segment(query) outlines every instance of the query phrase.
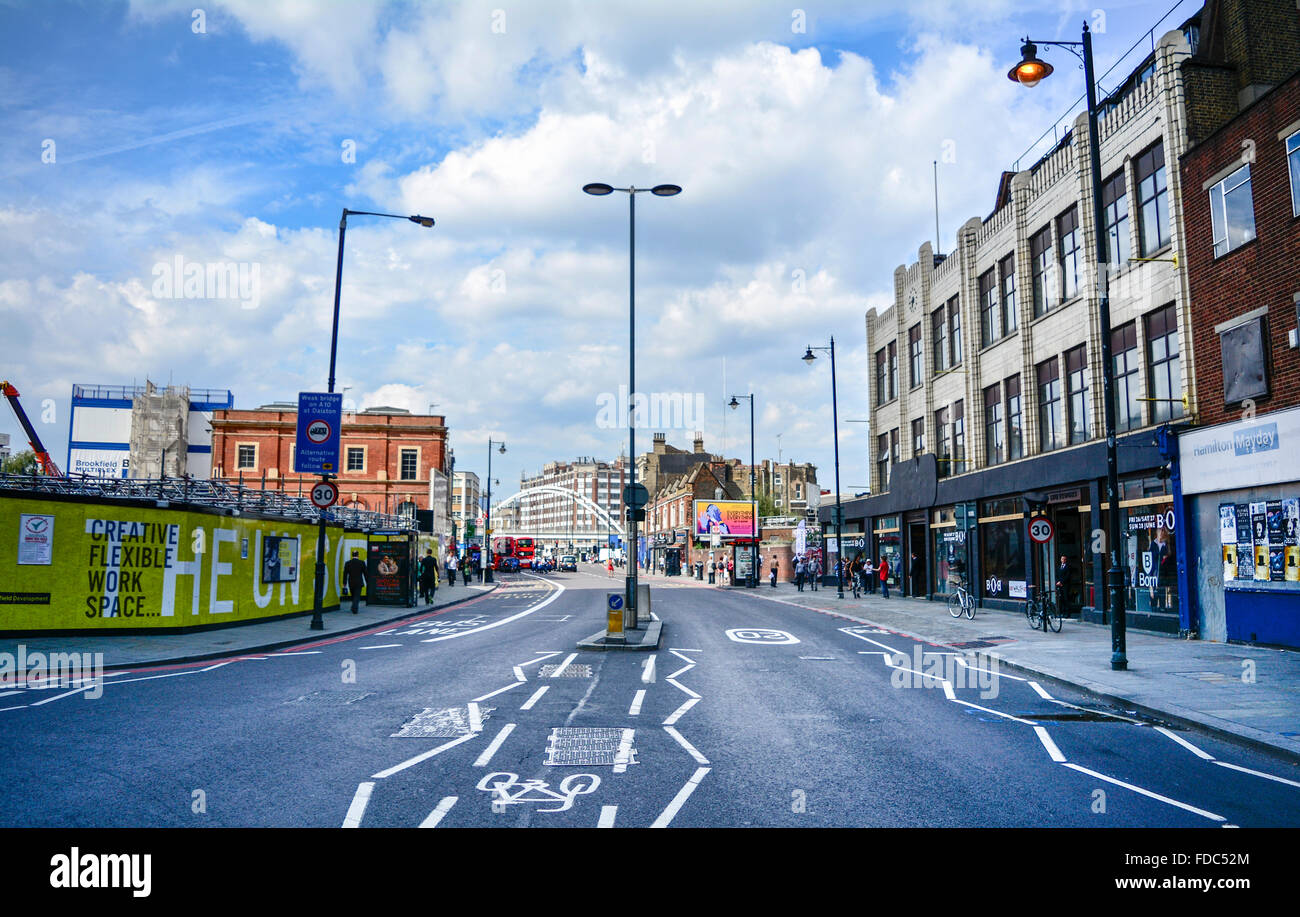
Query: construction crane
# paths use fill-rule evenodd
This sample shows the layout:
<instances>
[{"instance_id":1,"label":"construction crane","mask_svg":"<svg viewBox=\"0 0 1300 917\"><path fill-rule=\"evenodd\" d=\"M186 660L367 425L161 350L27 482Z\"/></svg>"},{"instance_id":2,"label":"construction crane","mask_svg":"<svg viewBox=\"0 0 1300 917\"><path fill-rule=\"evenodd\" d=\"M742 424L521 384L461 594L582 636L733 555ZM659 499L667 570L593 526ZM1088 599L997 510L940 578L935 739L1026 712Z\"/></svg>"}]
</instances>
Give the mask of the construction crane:
<instances>
[{"instance_id":1,"label":"construction crane","mask_svg":"<svg viewBox=\"0 0 1300 917\"><path fill-rule=\"evenodd\" d=\"M19 399L19 392L10 382L5 381L0 384L0 389L11 404L28 438L29 443L35 455L42 474L53 477L64 477L44 446L21 405Z\"/></svg>"}]
</instances>

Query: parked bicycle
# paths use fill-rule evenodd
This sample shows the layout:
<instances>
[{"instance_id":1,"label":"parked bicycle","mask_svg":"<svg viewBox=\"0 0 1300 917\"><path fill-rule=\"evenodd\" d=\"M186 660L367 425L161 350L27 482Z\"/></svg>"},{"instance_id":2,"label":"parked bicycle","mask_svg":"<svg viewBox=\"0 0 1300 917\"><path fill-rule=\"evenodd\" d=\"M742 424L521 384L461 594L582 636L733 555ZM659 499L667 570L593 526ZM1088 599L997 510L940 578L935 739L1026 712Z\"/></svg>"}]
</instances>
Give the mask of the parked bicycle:
<instances>
[{"instance_id":1,"label":"parked bicycle","mask_svg":"<svg viewBox=\"0 0 1300 917\"><path fill-rule=\"evenodd\" d=\"M1063 618L1058 607L1046 592L1042 597L1036 596L1036 587L1031 585L1027 587L1028 597L1026 605L1026 613L1031 629L1042 629L1045 633L1049 627L1054 632L1058 633L1062 630Z\"/></svg>"},{"instance_id":2,"label":"parked bicycle","mask_svg":"<svg viewBox=\"0 0 1300 917\"><path fill-rule=\"evenodd\" d=\"M974 598L963 582L959 581L949 582L953 590L948 601L948 608L952 617L959 618L964 614L969 619L974 619L976 604Z\"/></svg>"}]
</instances>

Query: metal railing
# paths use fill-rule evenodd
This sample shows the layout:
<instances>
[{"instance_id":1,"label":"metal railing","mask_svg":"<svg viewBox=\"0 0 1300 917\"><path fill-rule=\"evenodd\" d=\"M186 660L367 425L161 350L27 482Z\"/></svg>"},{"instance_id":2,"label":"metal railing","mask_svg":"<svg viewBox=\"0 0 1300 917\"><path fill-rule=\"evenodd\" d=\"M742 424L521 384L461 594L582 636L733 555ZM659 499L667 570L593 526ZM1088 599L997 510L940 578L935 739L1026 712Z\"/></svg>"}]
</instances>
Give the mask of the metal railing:
<instances>
[{"instance_id":1,"label":"metal railing","mask_svg":"<svg viewBox=\"0 0 1300 917\"><path fill-rule=\"evenodd\" d=\"M35 474L0 473L0 495L7 490L108 499L130 499L219 509L234 514L248 512L294 518L313 523L319 522L321 511L305 497L281 491L246 487L241 484L185 477L169 477L156 479L99 477L81 474L58 477ZM414 519L408 515L386 513L335 506L325 511L327 520L360 530L389 529L414 529Z\"/></svg>"}]
</instances>

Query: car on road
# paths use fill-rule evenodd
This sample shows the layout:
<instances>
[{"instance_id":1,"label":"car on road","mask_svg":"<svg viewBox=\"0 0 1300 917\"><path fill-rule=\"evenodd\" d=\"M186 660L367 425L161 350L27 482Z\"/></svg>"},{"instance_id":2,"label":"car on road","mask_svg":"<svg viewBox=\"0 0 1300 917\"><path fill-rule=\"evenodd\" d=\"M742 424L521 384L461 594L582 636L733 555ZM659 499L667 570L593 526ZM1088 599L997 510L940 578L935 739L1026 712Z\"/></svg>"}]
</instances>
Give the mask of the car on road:
<instances>
[{"instance_id":1,"label":"car on road","mask_svg":"<svg viewBox=\"0 0 1300 917\"><path fill-rule=\"evenodd\" d=\"M575 555L562 555L559 560L558 569L563 572L577 572L577 559Z\"/></svg>"}]
</instances>

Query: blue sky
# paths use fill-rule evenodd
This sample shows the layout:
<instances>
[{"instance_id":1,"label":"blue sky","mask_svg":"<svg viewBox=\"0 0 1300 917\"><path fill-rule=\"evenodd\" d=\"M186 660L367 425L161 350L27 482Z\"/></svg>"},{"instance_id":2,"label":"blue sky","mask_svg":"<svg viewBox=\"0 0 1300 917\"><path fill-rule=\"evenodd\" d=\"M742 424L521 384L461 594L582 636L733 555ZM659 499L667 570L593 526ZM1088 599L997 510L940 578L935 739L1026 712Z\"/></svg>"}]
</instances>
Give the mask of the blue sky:
<instances>
[{"instance_id":1,"label":"blue sky","mask_svg":"<svg viewBox=\"0 0 1300 917\"><path fill-rule=\"evenodd\" d=\"M241 408L324 387L338 217L341 207L434 215L437 227L357 218L349 226L338 376L360 406L383 403L446 413L459 468L479 469L488 436L510 443L502 485L554 459L617 455L624 435L596 424L598 396L626 382L626 204L580 194L584 182L683 184L682 197L638 201L638 389L705 394L707 447L748 454L747 424L721 407L732 392L757 392L759 456L783 457L816 463L831 481L829 368L800 363L803 347L837 337L841 419L866 417L864 314L892 297L893 270L934 234L931 161L955 151L940 167L941 229L949 246L957 225L990 210L999 174L1083 92L1073 57L1053 51L1059 77L1028 93L1004 79L1022 37L1074 39L1085 16L1093 23L1102 70L1153 26L1174 1L1048 5L1011 0L829 3L802 8L773 3L289 3L249 0L199 4L201 0L69 3L0 1L0 290L3 366L35 418L52 398L55 420L38 428L58 462L66 455L68 397L73 382L177 381L199 388L231 388ZM255 308L229 298L163 299L153 294L156 267L184 261L257 264L260 287ZM866 483L866 427L841 425L844 487ZM1189 1L1162 24L1158 36L1196 11ZM0 426L22 448L20 428L5 407ZM670 441L689 442L692 430L667 430Z\"/></svg>"}]
</instances>

